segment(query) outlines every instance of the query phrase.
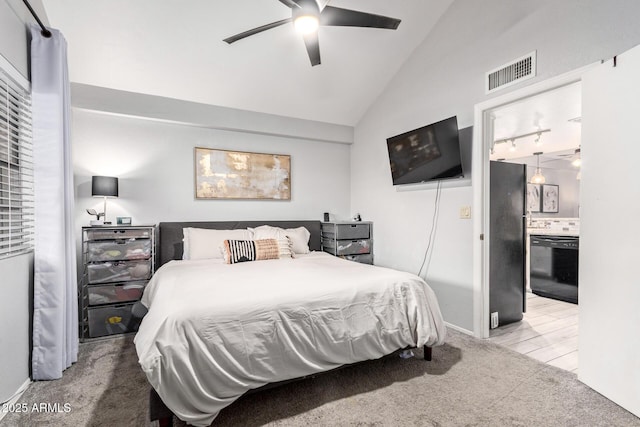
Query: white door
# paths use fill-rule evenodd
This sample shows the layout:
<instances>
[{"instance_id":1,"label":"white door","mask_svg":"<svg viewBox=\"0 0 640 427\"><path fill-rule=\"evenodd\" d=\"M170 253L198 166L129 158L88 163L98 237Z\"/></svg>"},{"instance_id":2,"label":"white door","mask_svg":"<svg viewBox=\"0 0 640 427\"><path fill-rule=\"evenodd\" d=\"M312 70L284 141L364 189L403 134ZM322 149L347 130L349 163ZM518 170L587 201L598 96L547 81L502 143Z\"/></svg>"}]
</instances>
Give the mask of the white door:
<instances>
[{"instance_id":1,"label":"white door","mask_svg":"<svg viewBox=\"0 0 640 427\"><path fill-rule=\"evenodd\" d=\"M615 68L612 60L587 72L583 78L581 202L580 211L581 220L579 266L579 379L592 388L636 415L640 417L640 230L640 94L640 46L618 56Z\"/></svg>"}]
</instances>

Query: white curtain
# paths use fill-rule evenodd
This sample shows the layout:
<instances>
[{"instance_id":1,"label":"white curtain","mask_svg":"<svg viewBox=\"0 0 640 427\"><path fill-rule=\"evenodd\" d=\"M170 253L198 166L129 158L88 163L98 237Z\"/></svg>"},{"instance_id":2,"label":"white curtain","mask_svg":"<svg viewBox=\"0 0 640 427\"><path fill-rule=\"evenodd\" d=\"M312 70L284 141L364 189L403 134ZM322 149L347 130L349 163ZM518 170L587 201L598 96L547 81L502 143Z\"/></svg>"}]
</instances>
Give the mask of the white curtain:
<instances>
[{"instance_id":1,"label":"white curtain","mask_svg":"<svg viewBox=\"0 0 640 427\"><path fill-rule=\"evenodd\" d=\"M75 238L72 219L74 198L70 135L70 91L67 66L67 42L59 31L51 30L53 37L47 38L41 35L39 27L32 25L31 30L31 73L32 95L35 212L34 299L32 374L33 380L44 380L60 378L64 370L77 361L78 345L78 313Z\"/></svg>"}]
</instances>

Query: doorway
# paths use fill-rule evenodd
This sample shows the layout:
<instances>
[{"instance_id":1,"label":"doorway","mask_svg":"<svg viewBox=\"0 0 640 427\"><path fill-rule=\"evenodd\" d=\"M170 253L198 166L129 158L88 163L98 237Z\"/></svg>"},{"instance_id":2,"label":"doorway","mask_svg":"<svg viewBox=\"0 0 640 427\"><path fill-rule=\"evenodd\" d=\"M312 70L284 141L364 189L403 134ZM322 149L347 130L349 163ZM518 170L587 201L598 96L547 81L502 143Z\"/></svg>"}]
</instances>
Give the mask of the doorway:
<instances>
[{"instance_id":1,"label":"doorway","mask_svg":"<svg viewBox=\"0 0 640 427\"><path fill-rule=\"evenodd\" d=\"M579 170L581 127L581 82L576 82L489 110L494 136L490 150L490 238L490 340L545 363L570 371L577 372L578 327L577 286L579 236Z\"/></svg>"},{"instance_id":2,"label":"doorway","mask_svg":"<svg viewBox=\"0 0 640 427\"><path fill-rule=\"evenodd\" d=\"M492 145L494 149L494 153L498 151L494 143L498 139L495 133L494 124L496 118L492 113L502 107L512 107L530 98L546 94L580 82L582 74L593 66L589 66L546 81L535 84L476 105L475 109L474 140L483 142L474 145L473 160L474 208L477 213L474 220L474 295L474 330L477 337L482 338L489 338L490 322L489 302L490 298L489 273L490 249L489 245L490 237L490 208L488 200L490 194L489 169ZM534 151L538 131L531 136L530 147L522 153L529 153L530 158ZM529 118L529 125L533 124L536 131L544 130L544 127L536 127L535 118ZM511 144L508 140L503 146L508 149ZM544 138L552 132L542 132ZM515 136L528 133L524 132Z\"/></svg>"},{"instance_id":3,"label":"doorway","mask_svg":"<svg viewBox=\"0 0 640 427\"><path fill-rule=\"evenodd\" d=\"M637 242L633 229L633 217L627 214L638 210L638 187L631 178L637 170L634 139L639 134L640 122L636 119L640 97L640 86L637 81L640 64L640 47L636 47L615 57L481 103L475 106L473 164L473 208L476 213L474 220L474 333L482 339L489 336L487 301L489 293L487 268L489 249L485 234L489 234L487 205L489 150L486 143L494 138L487 110L579 81L583 84L583 122L582 149L585 156L581 179L581 234L583 239L580 250L580 363L579 380L636 415L640 414L637 396L640 375L634 365L638 359L638 341L631 338L637 336L637 304L638 298L637 273L633 259ZM606 344L606 355L616 355L615 359L604 356L600 349Z\"/></svg>"}]
</instances>

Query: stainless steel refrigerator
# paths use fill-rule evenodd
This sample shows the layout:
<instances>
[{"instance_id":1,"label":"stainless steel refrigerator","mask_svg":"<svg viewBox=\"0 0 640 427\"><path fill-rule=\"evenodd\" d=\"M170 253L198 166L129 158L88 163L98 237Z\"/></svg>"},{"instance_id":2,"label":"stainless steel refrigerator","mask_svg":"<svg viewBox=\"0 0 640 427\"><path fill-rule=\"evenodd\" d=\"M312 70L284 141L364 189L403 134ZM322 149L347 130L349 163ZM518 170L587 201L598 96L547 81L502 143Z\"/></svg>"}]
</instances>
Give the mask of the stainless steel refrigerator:
<instances>
[{"instance_id":1,"label":"stainless steel refrigerator","mask_svg":"<svg viewBox=\"0 0 640 427\"><path fill-rule=\"evenodd\" d=\"M497 312L499 326L522 320L526 306L525 281L526 203L526 165L490 161L490 239L489 243L490 269L489 277L490 283L490 327L496 327L495 318Z\"/></svg>"}]
</instances>

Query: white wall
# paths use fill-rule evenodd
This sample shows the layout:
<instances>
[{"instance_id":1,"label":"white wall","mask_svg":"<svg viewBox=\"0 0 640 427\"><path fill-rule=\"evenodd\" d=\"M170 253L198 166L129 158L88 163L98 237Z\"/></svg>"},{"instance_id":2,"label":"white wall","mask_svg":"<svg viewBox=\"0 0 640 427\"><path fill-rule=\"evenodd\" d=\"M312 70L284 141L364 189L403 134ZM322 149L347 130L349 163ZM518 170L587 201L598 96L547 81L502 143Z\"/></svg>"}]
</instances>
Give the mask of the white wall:
<instances>
[{"instance_id":1,"label":"white wall","mask_svg":"<svg viewBox=\"0 0 640 427\"><path fill-rule=\"evenodd\" d=\"M587 73L583 80L583 137L582 205L579 276L580 280L579 294L580 310L579 352L580 356L579 379L602 394L640 417L640 311L638 307L640 300L640 289L638 277L638 239L637 214L640 210L640 188L637 183L637 161L640 150L636 142L640 129L637 113L640 108L640 85L637 78L640 73L640 46L618 57L618 65L614 68L610 61Z\"/></svg>"},{"instance_id":2,"label":"white wall","mask_svg":"<svg viewBox=\"0 0 640 427\"><path fill-rule=\"evenodd\" d=\"M375 257L376 263L414 272L418 271L423 258L430 229L435 196L434 189L410 192L398 192L392 187L385 142L386 138L456 114L460 128L473 124L473 105L489 98L484 94L483 81L485 72L534 50L538 53L537 78L497 93L503 93L580 67L614 55L640 43L640 27L636 22L640 12L640 2L632 0L601 1L597 0L542 0L534 2L515 2L511 0L456 0L433 31L405 64L356 127L351 159L351 210L360 212L365 219L374 221ZM434 250L427 279L439 298L445 320L467 330L473 330L472 259L472 221L458 219L459 207L472 205L472 190L470 186L444 189Z\"/></svg>"},{"instance_id":3,"label":"white wall","mask_svg":"<svg viewBox=\"0 0 640 427\"><path fill-rule=\"evenodd\" d=\"M5 326L0 334L0 387L0 403L8 401L29 378L30 368L30 349L31 326L33 275L33 254L27 254L0 260L0 321Z\"/></svg>"},{"instance_id":4,"label":"white wall","mask_svg":"<svg viewBox=\"0 0 640 427\"><path fill-rule=\"evenodd\" d=\"M126 117L74 109L73 114L73 157L76 192L76 223L78 228L89 223L90 217L84 210L92 207L102 212L102 201L91 197L91 175L119 176L120 198L108 200L108 218L115 222L115 216L132 216L134 224L153 224L163 221L214 220L322 219L323 212L327 211L341 218L349 218L349 178L350 152L349 145L214 129ZM205 147L265 153L291 154L291 174L292 196L290 201L224 200L194 200L194 147Z\"/></svg>"}]
</instances>

